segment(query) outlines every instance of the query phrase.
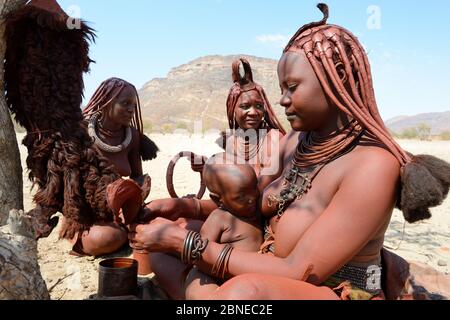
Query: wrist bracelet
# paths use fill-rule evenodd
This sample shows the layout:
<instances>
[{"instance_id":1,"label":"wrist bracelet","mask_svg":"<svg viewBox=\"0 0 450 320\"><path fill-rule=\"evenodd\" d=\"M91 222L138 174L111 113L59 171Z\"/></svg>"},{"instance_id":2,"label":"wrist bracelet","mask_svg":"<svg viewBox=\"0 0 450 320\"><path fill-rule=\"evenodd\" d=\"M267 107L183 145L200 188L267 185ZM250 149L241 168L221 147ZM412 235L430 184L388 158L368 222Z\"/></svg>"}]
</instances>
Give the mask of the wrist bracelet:
<instances>
[{"instance_id":1,"label":"wrist bracelet","mask_svg":"<svg viewBox=\"0 0 450 320\"><path fill-rule=\"evenodd\" d=\"M211 270L211 275L217 278L224 279L226 275L228 272L228 265L231 254L233 248L230 244L226 244L224 248L223 248Z\"/></svg>"},{"instance_id":2,"label":"wrist bracelet","mask_svg":"<svg viewBox=\"0 0 450 320\"><path fill-rule=\"evenodd\" d=\"M202 240L201 235L198 233L193 231L189 231L187 236L185 239L182 252L181 253L181 259L184 264L188 265L192 265L196 262L199 261L208 244L208 239Z\"/></svg>"},{"instance_id":3,"label":"wrist bracelet","mask_svg":"<svg viewBox=\"0 0 450 320\"><path fill-rule=\"evenodd\" d=\"M195 197L193 197L192 200L194 201L195 207L194 219L199 220L200 220L201 214L201 204L199 199Z\"/></svg>"}]
</instances>

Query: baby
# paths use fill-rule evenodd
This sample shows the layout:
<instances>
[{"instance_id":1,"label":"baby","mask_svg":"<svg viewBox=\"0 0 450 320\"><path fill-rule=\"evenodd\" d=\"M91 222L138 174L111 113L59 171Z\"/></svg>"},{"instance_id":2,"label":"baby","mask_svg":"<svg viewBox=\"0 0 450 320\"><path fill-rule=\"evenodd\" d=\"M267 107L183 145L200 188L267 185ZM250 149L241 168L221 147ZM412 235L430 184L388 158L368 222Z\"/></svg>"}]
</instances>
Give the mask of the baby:
<instances>
[{"instance_id":1,"label":"baby","mask_svg":"<svg viewBox=\"0 0 450 320\"><path fill-rule=\"evenodd\" d=\"M257 206L259 195L257 178L253 168L246 164L233 164L226 160L226 154L219 154L207 160L203 172L203 177L211 198L219 208L212 212L203 225L200 232L203 239L223 244L229 244L235 249L242 251L258 252L263 241L263 237L260 219L257 213ZM214 279L199 272L195 266L186 278L186 299L205 299L218 288L217 283L223 279Z\"/></svg>"}]
</instances>

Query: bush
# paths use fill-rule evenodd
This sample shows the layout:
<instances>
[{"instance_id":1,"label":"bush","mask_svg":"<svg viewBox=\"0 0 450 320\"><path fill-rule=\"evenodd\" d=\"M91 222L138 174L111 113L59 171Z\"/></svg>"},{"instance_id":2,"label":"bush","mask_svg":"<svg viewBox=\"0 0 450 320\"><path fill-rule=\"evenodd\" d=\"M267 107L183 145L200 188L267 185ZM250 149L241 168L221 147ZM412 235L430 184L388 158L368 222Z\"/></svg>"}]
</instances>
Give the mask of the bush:
<instances>
[{"instance_id":1,"label":"bush","mask_svg":"<svg viewBox=\"0 0 450 320\"><path fill-rule=\"evenodd\" d=\"M424 123L422 123L417 126L417 128L418 136L420 140L430 140L431 132L431 127Z\"/></svg>"},{"instance_id":2,"label":"bush","mask_svg":"<svg viewBox=\"0 0 450 320\"><path fill-rule=\"evenodd\" d=\"M418 138L419 134L419 133L416 127L414 127L410 128L404 129L400 135L400 138L405 139L414 139Z\"/></svg>"},{"instance_id":3,"label":"bush","mask_svg":"<svg viewBox=\"0 0 450 320\"><path fill-rule=\"evenodd\" d=\"M441 132L440 138L443 140L450 141L450 131L446 131L442 133Z\"/></svg>"},{"instance_id":4,"label":"bush","mask_svg":"<svg viewBox=\"0 0 450 320\"><path fill-rule=\"evenodd\" d=\"M176 129L179 129L188 130L188 127L186 123L179 123L176 125Z\"/></svg>"},{"instance_id":5,"label":"bush","mask_svg":"<svg viewBox=\"0 0 450 320\"><path fill-rule=\"evenodd\" d=\"M149 133L153 131L153 124L149 119L145 118L143 120L143 128L144 132L145 132Z\"/></svg>"},{"instance_id":6,"label":"bush","mask_svg":"<svg viewBox=\"0 0 450 320\"><path fill-rule=\"evenodd\" d=\"M161 126L161 133L165 134L169 134L173 133L174 129L174 126L170 124L165 124Z\"/></svg>"}]
</instances>

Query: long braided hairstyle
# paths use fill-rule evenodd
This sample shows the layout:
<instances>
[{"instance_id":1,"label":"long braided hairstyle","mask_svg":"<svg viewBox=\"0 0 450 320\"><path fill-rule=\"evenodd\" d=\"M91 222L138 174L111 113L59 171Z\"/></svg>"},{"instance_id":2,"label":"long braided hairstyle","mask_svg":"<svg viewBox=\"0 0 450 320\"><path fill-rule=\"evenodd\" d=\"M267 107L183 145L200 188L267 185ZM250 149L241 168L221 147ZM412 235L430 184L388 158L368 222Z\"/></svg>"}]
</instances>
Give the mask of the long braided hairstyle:
<instances>
[{"instance_id":1,"label":"long braided hairstyle","mask_svg":"<svg viewBox=\"0 0 450 320\"><path fill-rule=\"evenodd\" d=\"M397 159L401 165L401 188L396 206L402 210L406 220L411 223L432 217L428 208L440 205L448 195L450 183L450 164L438 158L428 155L420 155L414 156L403 150L393 139L380 116L377 106L373 85L370 66L367 55L356 37L347 30L339 26L327 24L329 10L327 5L322 3L318 5L324 16L321 21L308 24L300 28L289 41L283 52L302 52L306 55L318 78L326 95L340 110L348 115L371 136L383 144Z\"/></svg>"},{"instance_id":2,"label":"long braided hairstyle","mask_svg":"<svg viewBox=\"0 0 450 320\"><path fill-rule=\"evenodd\" d=\"M159 150L155 143L146 136L143 132L143 124L142 115L138 93L134 85L124 80L112 77L106 80L99 86L83 111L84 118L88 121L95 115L99 114L110 106L120 94L124 88L129 87L133 89L137 102L137 108L131 125L140 133L140 149L142 160L151 160L157 157L157 153Z\"/></svg>"},{"instance_id":3,"label":"long braided hairstyle","mask_svg":"<svg viewBox=\"0 0 450 320\"><path fill-rule=\"evenodd\" d=\"M35 208L28 213L33 219L36 237L47 237L58 222L58 218L52 216L60 211L66 219L59 235L63 238L72 239L76 233L89 229L95 222L112 221L114 217L106 202L106 186L119 178L114 172L112 166L96 152L83 124L83 117L80 109L84 85L83 80L83 72L89 71L89 41L94 39L94 32L85 23L81 23L81 29L69 29L66 24L68 17L54 0L34 0L7 18L6 31L7 50L5 60L5 81L7 105L20 125L28 131L22 143L28 148L27 164L29 171L29 178L38 189L34 197Z\"/></svg>"}]
</instances>

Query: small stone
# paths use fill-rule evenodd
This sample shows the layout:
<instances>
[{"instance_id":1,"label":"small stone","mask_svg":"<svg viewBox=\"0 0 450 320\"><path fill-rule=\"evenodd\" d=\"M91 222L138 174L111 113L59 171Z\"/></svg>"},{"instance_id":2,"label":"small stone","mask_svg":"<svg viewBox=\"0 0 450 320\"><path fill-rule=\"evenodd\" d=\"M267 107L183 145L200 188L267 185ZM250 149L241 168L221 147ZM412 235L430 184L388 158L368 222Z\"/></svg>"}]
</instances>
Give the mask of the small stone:
<instances>
[{"instance_id":1,"label":"small stone","mask_svg":"<svg viewBox=\"0 0 450 320\"><path fill-rule=\"evenodd\" d=\"M439 260L437 264L439 264L437 265L443 267L447 266L447 262L443 260Z\"/></svg>"}]
</instances>

